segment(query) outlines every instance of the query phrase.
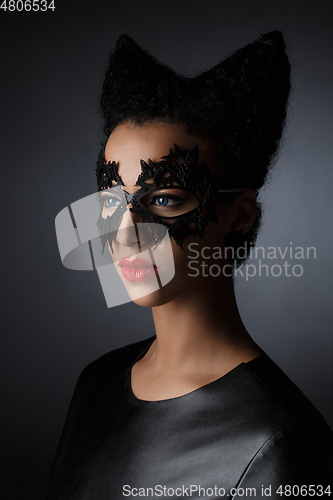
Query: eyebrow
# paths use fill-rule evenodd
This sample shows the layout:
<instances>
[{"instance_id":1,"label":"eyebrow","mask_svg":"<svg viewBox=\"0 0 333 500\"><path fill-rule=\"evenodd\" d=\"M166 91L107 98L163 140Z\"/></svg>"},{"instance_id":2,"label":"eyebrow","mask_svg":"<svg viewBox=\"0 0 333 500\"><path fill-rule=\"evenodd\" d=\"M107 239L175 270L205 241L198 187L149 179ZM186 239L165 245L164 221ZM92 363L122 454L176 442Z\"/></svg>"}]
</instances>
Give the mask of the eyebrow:
<instances>
[{"instance_id":1,"label":"eyebrow","mask_svg":"<svg viewBox=\"0 0 333 500\"><path fill-rule=\"evenodd\" d=\"M102 190L100 191L101 197L106 197L111 194L112 194L111 192L110 194L108 190L113 188L108 188L104 190Z\"/></svg>"},{"instance_id":2,"label":"eyebrow","mask_svg":"<svg viewBox=\"0 0 333 500\"><path fill-rule=\"evenodd\" d=\"M124 188L123 190L124 185L118 185L120 184L113 186L99 191L101 197L105 197L110 196L109 190L114 188L115 187L121 187L122 191L123 192L127 194L127 195L131 195L131 193L128 193ZM113 192L116 194L117 196L117 192ZM139 188L136 192L140 190ZM132 194L134 194L133 192Z\"/></svg>"}]
</instances>

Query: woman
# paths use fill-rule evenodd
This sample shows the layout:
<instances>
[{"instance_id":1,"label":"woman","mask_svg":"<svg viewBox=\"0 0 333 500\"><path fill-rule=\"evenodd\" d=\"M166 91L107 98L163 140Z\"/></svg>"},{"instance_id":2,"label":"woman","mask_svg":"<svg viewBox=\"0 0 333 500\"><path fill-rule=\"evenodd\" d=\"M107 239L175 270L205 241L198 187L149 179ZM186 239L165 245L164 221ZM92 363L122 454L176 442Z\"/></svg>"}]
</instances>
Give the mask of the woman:
<instances>
[{"instance_id":1,"label":"woman","mask_svg":"<svg viewBox=\"0 0 333 500\"><path fill-rule=\"evenodd\" d=\"M152 308L157 336L111 352L89 365L82 373L76 387L51 475L48 499L102 499L144 496L155 498L199 497L204 498L239 497L329 496L333 469L333 435L325 420L301 392L253 341L242 322L236 305L231 269L243 263L255 241L261 213L255 196L263 184L281 138L290 86L289 76L290 68L281 33L272 31L196 78L181 77L143 51L127 36L121 37L110 59L101 100L107 143L96 168L101 212L97 223L103 248L112 257L116 269L129 295L137 304ZM212 260L221 271L209 271Z\"/></svg>"}]
</instances>

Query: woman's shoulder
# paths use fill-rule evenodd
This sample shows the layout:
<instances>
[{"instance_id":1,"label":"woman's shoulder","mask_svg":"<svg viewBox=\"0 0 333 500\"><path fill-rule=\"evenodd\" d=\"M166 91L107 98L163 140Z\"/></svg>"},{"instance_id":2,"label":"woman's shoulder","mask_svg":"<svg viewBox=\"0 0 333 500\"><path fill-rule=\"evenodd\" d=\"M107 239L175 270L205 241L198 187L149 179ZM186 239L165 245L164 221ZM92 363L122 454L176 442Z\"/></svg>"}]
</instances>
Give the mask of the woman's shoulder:
<instances>
[{"instance_id":1,"label":"woman's shoulder","mask_svg":"<svg viewBox=\"0 0 333 500\"><path fill-rule=\"evenodd\" d=\"M313 491L308 491L304 486L302 493L296 489L304 485L314 485L319 488L314 492L320 496L320 486L326 487L330 484L333 473L333 433L321 414L304 394L274 362L264 353L257 358L243 365L238 376L244 387L243 398L243 411L239 402L234 419L240 427L249 431L246 436L240 432L242 447L252 448L251 457L239 481L239 486L244 489L254 487L259 491L262 487L267 488L265 496L276 498L288 496L289 490L286 486L295 486L292 496L313 497ZM283 490L277 491L281 485ZM238 389L242 386L239 382Z\"/></svg>"},{"instance_id":2,"label":"woman's shoulder","mask_svg":"<svg viewBox=\"0 0 333 500\"><path fill-rule=\"evenodd\" d=\"M298 421L281 428L266 440L261 445L246 467L238 483L239 489L245 491L249 488L255 488L257 493L263 489L266 491L265 495L275 499L282 498L286 496L307 498L321 496L325 497L332 494L333 460L333 434L318 423ZM235 499L239 498L236 494Z\"/></svg>"},{"instance_id":3,"label":"woman's shoulder","mask_svg":"<svg viewBox=\"0 0 333 500\"><path fill-rule=\"evenodd\" d=\"M155 338L155 336L133 343L124 346L113 350L103 355L99 358L93 361L86 366L81 373L77 382L77 385L95 385L101 380L106 379L111 380L114 378L122 377L128 368L132 366L137 358L139 358L149 347Z\"/></svg>"},{"instance_id":4,"label":"woman's shoulder","mask_svg":"<svg viewBox=\"0 0 333 500\"><path fill-rule=\"evenodd\" d=\"M324 418L313 404L298 387L279 367L266 353L262 353L260 356L245 364L248 374L251 379L257 395L261 394L266 404L270 406L274 413L278 412L283 422L290 425L302 422L309 424L316 423L330 433L331 431ZM264 408L262 406L259 411L262 412Z\"/></svg>"},{"instance_id":5,"label":"woman's shoulder","mask_svg":"<svg viewBox=\"0 0 333 500\"><path fill-rule=\"evenodd\" d=\"M74 390L69 408L66 422L71 421L74 414L76 419L89 419L89 413L95 408L99 408L103 401L114 401L118 398L124 396L124 388L125 374L131 367L137 358L149 348L155 337L150 338L115 349L103 355L86 366L78 377Z\"/></svg>"}]
</instances>

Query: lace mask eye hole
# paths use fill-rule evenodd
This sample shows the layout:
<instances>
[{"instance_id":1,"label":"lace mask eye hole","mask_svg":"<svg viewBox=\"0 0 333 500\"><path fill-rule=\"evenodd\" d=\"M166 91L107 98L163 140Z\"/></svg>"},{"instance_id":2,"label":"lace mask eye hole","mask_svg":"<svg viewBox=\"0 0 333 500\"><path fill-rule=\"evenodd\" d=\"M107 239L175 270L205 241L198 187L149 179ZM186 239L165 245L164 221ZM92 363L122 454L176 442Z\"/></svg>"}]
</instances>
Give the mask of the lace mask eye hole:
<instances>
[{"instance_id":1,"label":"lace mask eye hole","mask_svg":"<svg viewBox=\"0 0 333 500\"><path fill-rule=\"evenodd\" d=\"M185 189L172 187L174 188L154 189L142 197L140 203L153 214L162 217L169 218L173 218L181 216L193 211L199 206L199 199L195 194Z\"/></svg>"}]
</instances>

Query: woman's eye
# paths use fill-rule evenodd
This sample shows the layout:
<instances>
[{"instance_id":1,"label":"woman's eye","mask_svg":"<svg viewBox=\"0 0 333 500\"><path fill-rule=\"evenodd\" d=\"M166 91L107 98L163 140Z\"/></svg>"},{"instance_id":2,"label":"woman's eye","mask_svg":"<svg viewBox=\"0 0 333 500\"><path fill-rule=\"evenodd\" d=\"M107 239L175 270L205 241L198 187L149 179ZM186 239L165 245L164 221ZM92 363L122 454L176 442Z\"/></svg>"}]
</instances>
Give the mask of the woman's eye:
<instances>
[{"instance_id":1,"label":"woman's eye","mask_svg":"<svg viewBox=\"0 0 333 500\"><path fill-rule=\"evenodd\" d=\"M110 198L106 198L104 202L104 206L107 208L113 208L119 205L120 203L120 201L114 198L108 197Z\"/></svg>"},{"instance_id":2,"label":"woman's eye","mask_svg":"<svg viewBox=\"0 0 333 500\"><path fill-rule=\"evenodd\" d=\"M156 202L152 204L155 204L159 206L169 206L173 205L178 202L178 203L183 201L182 199L177 197L173 198L166 196L158 196L153 199L153 203L154 201Z\"/></svg>"},{"instance_id":3,"label":"woman's eye","mask_svg":"<svg viewBox=\"0 0 333 500\"><path fill-rule=\"evenodd\" d=\"M152 213L162 217L171 218L177 217L186 213L190 212L198 207L199 200L192 192L174 188L171 192L149 193L141 198L140 202ZM175 194L179 194L179 197Z\"/></svg>"}]
</instances>

